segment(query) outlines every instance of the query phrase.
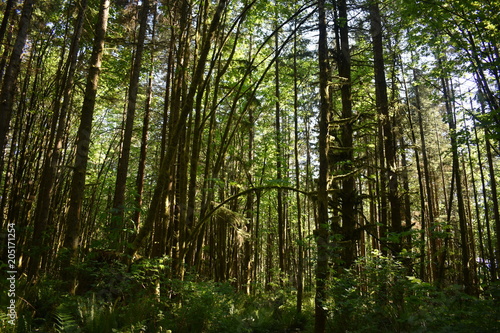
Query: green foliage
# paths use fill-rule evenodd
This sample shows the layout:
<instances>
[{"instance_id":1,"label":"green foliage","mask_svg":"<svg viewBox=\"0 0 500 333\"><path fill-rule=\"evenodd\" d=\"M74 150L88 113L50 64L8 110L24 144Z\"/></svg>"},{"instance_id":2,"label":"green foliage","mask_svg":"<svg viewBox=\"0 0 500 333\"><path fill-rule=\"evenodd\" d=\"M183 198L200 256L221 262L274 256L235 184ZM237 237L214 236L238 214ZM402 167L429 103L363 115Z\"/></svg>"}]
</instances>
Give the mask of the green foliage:
<instances>
[{"instance_id":1,"label":"green foliage","mask_svg":"<svg viewBox=\"0 0 500 333\"><path fill-rule=\"evenodd\" d=\"M500 330L498 302L494 297L477 298L465 294L459 286L451 286L441 290L432 285L413 276L405 276L406 269L397 261L392 258L384 256L377 252L373 252L371 257L359 259L355 267L335 279L331 287L331 311L330 326L344 331L355 332L492 332Z\"/></svg>"},{"instance_id":2,"label":"green foliage","mask_svg":"<svg viewBox=\"0 0 500 333\"><path fill-rule=\"evenodd\" d=\"M250 296L236 291L231 284L200 280L196 275L187 275L184 281L168 277L169 258L154 259L141 259L129 269L116 262L91 271L97 277L90 289L82 295L73 296L60 294L62 285L55 280L41 280L36 286L28 285L22 287L26 302L18 306L17 328L8 325L6 312L0 311L1 332L31 332L35 331L72 333L165 332L232 332L313 332L314 298L306 293L301 314L296 311L296 290L277 286L271 291ZM330 281L329 296L327 303L330 315L328 324L331 330L342 332L493 332L500 330L499 286L494 284L488 287L481 299L466 295L460 287L453 286L440 290L416 277L407 275L407 269L400 262L377 251L373 251L369 257L359 259L351 269L343 272Z\"/></svg>"},{"instance_id":3,"label":"green foliage","mask_svg":"<svg viewBox=\"0 0 500 333\"><path fill-rule=\"evenodd\" d=\"M58 333L70 333L79 332L78 325L77 321L74 318L72 314L67 311L67 305L64 303L58 307L54 316L55 324L54 323L55 329Z\"/></svg>"},{"instance_id":4,"label":"green foliage","mask_svg":"<svg viewBox=\"0 0 500 333\"><path fill-rule=\"evenodd\" d=\"M296 314L295 306L295 295L291 292L279 291L275 293L263 294L256 296L250 296L237 293L228 283L181 281L170 281L166 301L162 295L168 310L164 314L161 326L176 332L283 332L288 329L305 327L306 321L306 316Z\"/></svg>"},{"instance_id":5,"label":"green foliage","mask_svg":"<svg viewBox=\"0 0 500 333\"><path fill-rule=\"evenodd\" d=\"M35 287L26 288L25 295L32 306L20 308L17 329L6 325L6 313L0 312L2 332L29 332L36 331L64 333L151 332L253 332L284 332L291 329L306 327L312 310L312 301L306 304L304 314L298 315L295 308L295 295L293 291L278 290L272 293L250 296L239 293L228 283L219 283L189 279L184 281L166 278L165 272L167 260L142 260L128 271L115 263L108 265L108 273L102 268L91 271L98 277L90 290L84 294L75 296L61 294L55 290L63 290L55 281L43 280ZM126 275L127 283L118 282L117 275ZM159 289L148 287L153 285L160 285ZM109 291L114 288L118 289L113 294ZM104 284L107 278L108 284Z\"/></svg>"}]
</instances>

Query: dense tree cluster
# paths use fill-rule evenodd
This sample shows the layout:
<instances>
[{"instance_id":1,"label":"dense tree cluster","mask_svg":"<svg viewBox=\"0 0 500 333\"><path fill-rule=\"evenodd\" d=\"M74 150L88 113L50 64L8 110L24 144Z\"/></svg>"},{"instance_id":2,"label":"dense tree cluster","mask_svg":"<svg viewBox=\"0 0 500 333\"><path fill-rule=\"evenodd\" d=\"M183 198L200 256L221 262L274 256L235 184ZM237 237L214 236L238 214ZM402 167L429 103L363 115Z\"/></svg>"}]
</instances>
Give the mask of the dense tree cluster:
<instances>
[{"instance_id":1,"label":"dense tree cluster","mask_svg":"<svg viewBox=\"0 0 500 333\"><path fill-rule=\"evenodd\" d=\"M374 305L404 304L413 284L433 286L436 291L459 285L466 294L481 300L492 296L500 273L500 213L497 183L500 172L500 16L500 4L494 1L436 0L229 1L159 0L8 0L0 3L0 205L2 261L7 268L7 230L15 226L16 265L18 293L27 292L19 306L37 312L29 298L31 288L44 289L48 279L58 280L57 291L81 296L99 287L98 269L104 263L134 277L134 267L141 266L141 277L151 283L143 291L158 298L170 289L169 300L175 303L174 281L207 281L230 284L238 293L252 295L279 290L293 290L297 314L313 299L315 332L325 332L332 321L348 328L350 288L359 296L377 293ZM125 299L116 286L106 291L104 299ZM390 290L400 279L406 280L405 288ZM332 303L346 309L332 312Z\"/></svg>"}]
</instances>

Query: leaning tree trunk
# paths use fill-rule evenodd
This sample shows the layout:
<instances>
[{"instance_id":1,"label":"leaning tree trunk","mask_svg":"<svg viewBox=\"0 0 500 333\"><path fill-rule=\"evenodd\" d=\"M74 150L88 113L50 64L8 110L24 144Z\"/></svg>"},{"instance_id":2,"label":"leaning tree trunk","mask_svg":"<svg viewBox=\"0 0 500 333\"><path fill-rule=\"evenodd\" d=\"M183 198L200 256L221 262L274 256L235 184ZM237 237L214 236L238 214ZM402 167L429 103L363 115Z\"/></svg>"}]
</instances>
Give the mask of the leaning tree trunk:
<instances>
[{"instance_id":1,"label":"leaning tree trunk","mask_svg":"<svg viewBox=\"0 0 500 333\"><path fill-rule=\"evenodd\" d=\"M77 19L75 23L75 30L70 47L67 63L64 72L61 83L62 97L63 97L62 106L59 100L59 93L54 105L54 112L51 127L51 137L49 140L49 152L46 157L43 164L36 207L34 217L34 226L32 242L31 246L35 249L40 248L41 253L37 256L32 256L29 263L28 276L34 281L37 277L40 263L44 256L48 251L47 242L49 238L46 229L49 221L50 209L53 196L53 191L61 157L62 143L65 133L67 116L74 82L80 38L82 33L84 16L87 6L87 0L82 0L79 6L79 10Z\"/></svg>"},{"instance_id":2,"label":"leaning tree trunk","mask_svg":"<svg viewBox=\"0 0 500 333\"><path fill-rule=\"evenodd\" d=\"M209 28L205 35L200 53L186 98L182 106L180 114L169 140L164 156L161 162L158 178L153 194L147 216L141 229L134 239L127 252L130 258L139 250L147 236L151 233L154 224L158 217L159 208L167 193L167 183L169 179L171 171L171 165L175 158L179 143L179 139L182 129L185 125L189 114L192 110L196 93L203 80L203 76L207 59L211 46L212 37L217 29L226 5L226 0L220 0Z\"/></svg>"},{"instance_id":3,"label":"leaning tree trunk","mask_svg":"<svg viewBox=\"0 0 500 333\"><path fill-rule=\"evenodd\" d=\"M17 35L10 58L9 63L7 67L3 78L2 87L0 93L0 184L2 179L4 159L5 154L4 150L6 143L13 111L15 87L21 64L23 49L25 45L31 20L34 0L25 0L23 6Z\"/></svg>"},{"instance_id":4,"label":"leaning tree trunk","mask_svg":"<svg viewBox=\"0 0 500 333\"><path fill-rule=\"evenodd\" d=\"M87 165L89 157L89 149L92 126L92 122L95 105L102 58L104 51L104 45L110 4L110 0L101 0L98 18L95 28L95 36L88 74L76 144L76 152L71 185L70 204L66 221L66 233L64 243L64 247L67 251L64 255L62 264L63 272L63 276L70 284L70 292L74 292L76 280L75 270L73 266L77 258L80 241L81 215L82 205L84 196Z\"/></svg>"}]
</instances>

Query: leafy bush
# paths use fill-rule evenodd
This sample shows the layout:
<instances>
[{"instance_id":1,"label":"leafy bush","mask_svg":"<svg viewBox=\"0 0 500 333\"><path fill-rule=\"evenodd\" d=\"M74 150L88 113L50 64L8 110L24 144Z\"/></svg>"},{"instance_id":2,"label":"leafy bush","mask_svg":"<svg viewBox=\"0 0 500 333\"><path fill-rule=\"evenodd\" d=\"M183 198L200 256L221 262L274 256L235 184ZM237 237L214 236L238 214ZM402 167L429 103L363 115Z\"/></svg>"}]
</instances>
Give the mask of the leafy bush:
<instances>
[{"instance_id":1,"label":"leafy bush","mask_svg":"<svg viewBox=\"0 0 500 333\"><path fill-rule=\"evenodd\" d=\"M464 293L461 287L451 286L441 290L432 285L412 276L406 276L404 267L394 259L375 252L370 258L360 258L353 268L334 280L331 289L331 316L329 324L332 330L343 332L493 332L500 331L500 311L494 298L478 298L470 296Z\"/></svg>"},{"instance_id":2,"label":"leafy bush","mask_svg":"<svg viewBox=\"0 0 500 333\"><path fill-rule=\"evenodd\" d=\"M90 279L87 291L75 296L61 294L63 287L57 280L43 279L36 285L22 283L23 301L18 304L17 329L7 325L5 310L0 309L1 332L92 333L155 333L159 332L192 333L234 333L313 332L314 318L314 295L305 293L302 314L296 312L296 290L277 286L271 291L250 295L237 292L229 283L218 283L211 281L202 281L196 276L187 275L185 281L168 278L168 260L164 258L155 260L142 260L134 264L131 269L119 263L81 267ZM330 295L327 303L329 310L329 331L347 332L500 332L498 285L490 285L481 298L467 296L460 287L452 286L442 290L413 276L407 276L405 267L393 258L375 252L369 257L359 259L353 267L332 279L329 287Z\"/></svg>"}]
</instances>

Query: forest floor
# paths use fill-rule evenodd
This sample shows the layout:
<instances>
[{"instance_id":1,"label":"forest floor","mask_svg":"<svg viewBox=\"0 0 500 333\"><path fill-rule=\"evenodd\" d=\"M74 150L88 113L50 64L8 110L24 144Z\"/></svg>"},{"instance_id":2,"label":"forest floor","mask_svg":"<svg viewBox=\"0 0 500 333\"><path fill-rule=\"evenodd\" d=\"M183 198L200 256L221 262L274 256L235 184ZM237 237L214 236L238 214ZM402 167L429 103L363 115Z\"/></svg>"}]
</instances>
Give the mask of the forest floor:
<instances>
[{"instance_id":1,"label":"forest floor","mask_svg":"<svg viewBox=\"0 0 500 333\"><path fill-rule=\"evenodd\" d=\"M297 291L291 287L269 286L270 290L257 289L254 295L238 292L231 283L220 283L205 281L193 276L181 280L162 278L144 269L128 271L124 267L117 265L91 272L94 279L86 286L82 285L76 296L62 293L64 286L60 280L43 279L35 285L28 285L19 280L20 295L16 304L17 317L13 325L4 306L0 309L0 332L83 332L87 333L126 332L169 332L174 333L221 332L314 332L314 295L311 289L305 292L301 312L297 312ZM459 286L450 286L440 290L416 278L400 276L378 281L365 281L362 286L356 279L347 276L333 281L330 287L328 332L500 332L500 285L492 285L478 297L465 294ZM5 293L0 298L1 304L9 304Z\"/></svg>"}]
</instances>

